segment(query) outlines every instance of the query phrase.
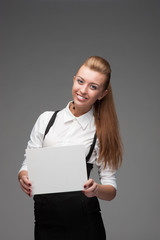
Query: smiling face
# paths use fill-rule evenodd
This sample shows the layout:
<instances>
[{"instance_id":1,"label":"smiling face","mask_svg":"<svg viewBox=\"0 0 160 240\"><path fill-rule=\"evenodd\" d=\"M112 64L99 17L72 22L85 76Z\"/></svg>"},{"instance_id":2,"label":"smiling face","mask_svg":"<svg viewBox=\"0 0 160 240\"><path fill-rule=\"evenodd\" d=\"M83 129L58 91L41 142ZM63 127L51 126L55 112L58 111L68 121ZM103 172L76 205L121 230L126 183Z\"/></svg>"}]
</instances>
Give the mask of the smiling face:
<instances>
[{"instance_id":1,"label":"smiling face","mask_svg":"<svg viewBox=\"0 0 160 240\"><path fill-rule=\"evenodd\" d=\"M83 65L82 66L77 73L73 80L73 84L72 91L73 99L75 104L75 108L77 112L77 116L85 113L90 110L92 106L96 101L97 99L100 100L107 94L107 90L105 89L106 77L105 75L96 71L94 71L87 67Z\"/></svg>"}]
</instances>

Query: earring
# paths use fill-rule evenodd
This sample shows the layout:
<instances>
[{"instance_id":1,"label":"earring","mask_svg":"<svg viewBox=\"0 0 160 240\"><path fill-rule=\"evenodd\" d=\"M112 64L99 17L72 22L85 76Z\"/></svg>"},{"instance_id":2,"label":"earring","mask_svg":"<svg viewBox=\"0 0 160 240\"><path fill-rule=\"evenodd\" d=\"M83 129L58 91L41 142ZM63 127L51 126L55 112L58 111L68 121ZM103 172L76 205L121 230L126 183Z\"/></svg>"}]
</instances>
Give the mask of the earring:
<instances>
[{"instance_id":1,"label":"earring","mask_svg":"<svg viewBox=\"0 0 160 240\"><path fill-rule=\"evenodd\" d=\"M74 101L72 101L73 106L73 110L75 110Z\"/></svg>"}]
</instances>

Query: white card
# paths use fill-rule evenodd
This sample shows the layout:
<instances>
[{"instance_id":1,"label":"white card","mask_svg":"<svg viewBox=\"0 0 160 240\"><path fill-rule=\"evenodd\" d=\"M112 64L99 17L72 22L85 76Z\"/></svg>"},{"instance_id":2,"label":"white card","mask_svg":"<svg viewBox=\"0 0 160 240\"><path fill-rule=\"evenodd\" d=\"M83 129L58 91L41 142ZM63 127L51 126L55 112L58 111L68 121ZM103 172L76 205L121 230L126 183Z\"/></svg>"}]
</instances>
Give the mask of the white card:
<instances>
[{"instance_id":1,"label":"white card","mask_svg":"<svg viewBox=\"0 0 160 240\"><path fill-rule=\"evenodd\" d=\"M76 145L72 146L67 146L47 148L43 148L27 149L26 152L26 157L28 169L29 179L32 183L32 187L33 195L38 194L52 193L61 192L76 191L80 191L84 189L83 186L87 179L87 174L85 154L85 149L83 145Z\"/></svg>"}]
</instances>

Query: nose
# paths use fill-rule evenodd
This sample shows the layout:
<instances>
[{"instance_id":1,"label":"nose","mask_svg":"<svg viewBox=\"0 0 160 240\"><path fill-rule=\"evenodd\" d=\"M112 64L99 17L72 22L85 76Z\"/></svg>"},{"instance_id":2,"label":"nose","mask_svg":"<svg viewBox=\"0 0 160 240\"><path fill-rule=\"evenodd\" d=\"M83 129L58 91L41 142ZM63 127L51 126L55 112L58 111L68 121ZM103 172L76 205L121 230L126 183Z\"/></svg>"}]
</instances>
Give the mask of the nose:
<instances>
[{"instance_id":1,"label":"nose","mask_svg":"<svg viewBox=\"0 0 160 240\"><path fill-rule=\"evenodd\" d=\"M81 86L80 91L84 96L87 92L87 84L86 86L85 84Z\"/></svg>"}]
</instances>

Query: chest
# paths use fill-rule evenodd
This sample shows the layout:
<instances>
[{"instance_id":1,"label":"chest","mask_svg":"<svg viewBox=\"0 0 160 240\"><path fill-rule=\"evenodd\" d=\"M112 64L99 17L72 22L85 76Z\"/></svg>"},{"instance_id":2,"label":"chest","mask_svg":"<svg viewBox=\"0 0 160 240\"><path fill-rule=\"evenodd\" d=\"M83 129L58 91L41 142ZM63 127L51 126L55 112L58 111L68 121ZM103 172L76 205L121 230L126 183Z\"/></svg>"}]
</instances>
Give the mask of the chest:
<instances>
[{"instance_id":1,"label":"chest","mask_svg":"<svg viewBox=\"0 0 160 240\"><path fill-rule=\"evenodd\" d=\"M85 146L86 151L88 150L91 145L93 141L93 138L95 133L95 129L94 122L90 122L84 130L82 127L76 119L72 121L66 122L66 123L60 120L62 119L57 119L52 126L49 131L45 138L43 143L43 147L54 147L59 146L76 145L80 144Z\"/></svg>"}]
</instances>

